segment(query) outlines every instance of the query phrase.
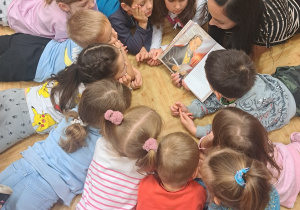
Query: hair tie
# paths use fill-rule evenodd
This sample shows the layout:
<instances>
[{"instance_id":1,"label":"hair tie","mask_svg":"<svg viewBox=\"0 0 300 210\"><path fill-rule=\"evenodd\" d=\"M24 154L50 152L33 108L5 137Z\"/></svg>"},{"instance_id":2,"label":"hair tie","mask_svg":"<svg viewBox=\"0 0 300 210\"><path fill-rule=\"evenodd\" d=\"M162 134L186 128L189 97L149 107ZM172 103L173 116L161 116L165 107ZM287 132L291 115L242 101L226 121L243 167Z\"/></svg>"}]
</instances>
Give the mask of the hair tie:
<instances>
[{"instance_id":1,"label":"hair tie","mask_svg":"<svg viewBox=\"0 0 300 210\"><path fill-rule=\"evenodd\" d=\"M157 140L153 138L148 138L150 139L146 140L143 146L143 149L147 151L148 152L151 150L157 151L158 146L157 141Z\"/></svg>"},{"instance_id":2,"label":"hair tie","mask_svg":"<svg viewBox=\"0 0 300 210\"><path fill-rule=\"evenodd\" d=\"M75 118L69 122L71 123L69 124L79 124L84 127L86 126L86 123L83 123L83 122L80 118L79 116L77 119Z\"/></svg>"},{"instance_id":3,"label":"hair tie","mask_svg":"<svg viewBox=\"0 0 300 210\"><path fill-rule=\"evenodd\" d=\"M111 122L116 125L122 124L121 123L123 119L123 114L120 112L119 111L107 110L105 114L104 115L105 119Z\"/></svg>"},{"instance_id":4,"label":"hair tie","mask_svg":"<svg viewBox=\"0 0 300 210\"><path fill-rule=\"evenodd\" d=\"M248 168L244 168L236 172L235 177L235 179L238 185L242 186L244 189L246 185L245 179L244 181L243 175L247 173L249 171L250 167L246 167Z\"/></svg>"}]
</instances>

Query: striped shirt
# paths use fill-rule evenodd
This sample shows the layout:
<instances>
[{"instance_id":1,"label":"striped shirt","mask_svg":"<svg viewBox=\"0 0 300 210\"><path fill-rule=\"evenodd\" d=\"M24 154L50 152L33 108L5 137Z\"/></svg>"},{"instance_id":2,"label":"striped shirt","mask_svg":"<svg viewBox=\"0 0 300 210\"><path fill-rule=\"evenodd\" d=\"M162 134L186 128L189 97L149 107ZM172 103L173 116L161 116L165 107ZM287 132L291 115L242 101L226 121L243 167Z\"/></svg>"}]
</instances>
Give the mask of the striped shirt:
<instances>
[{"instance_id":1,"label":"striped shirt","mask_svg":"<svg viewBox=\"0 0 300 210\"><path fill-rule=\"evenodd\" d=\"M131 160L125 157L121 157L117 155L109 144L104 138L100 138L97 142L93 159L89 167L81 200L79 202L76 207L77 210L98 209L131 209L135 208L137 201L138 186L144 175L137 172L137 168L135 165L136 160Z\"/></svg>"},{"instance_id":2,"label":"striped shirt","mask_svg":"<svg viewBox=\"0 0 300 210\"><path fill-rule=\"evenodd\" d=\"M263 0L264 8L263 17L261 22L259 26L259 33L254 43L258 45L265 46L269 48L271 46L280 44L284 42L293 36L299 29L300 7L295 0Z\"/></svg>"}]
</instances>

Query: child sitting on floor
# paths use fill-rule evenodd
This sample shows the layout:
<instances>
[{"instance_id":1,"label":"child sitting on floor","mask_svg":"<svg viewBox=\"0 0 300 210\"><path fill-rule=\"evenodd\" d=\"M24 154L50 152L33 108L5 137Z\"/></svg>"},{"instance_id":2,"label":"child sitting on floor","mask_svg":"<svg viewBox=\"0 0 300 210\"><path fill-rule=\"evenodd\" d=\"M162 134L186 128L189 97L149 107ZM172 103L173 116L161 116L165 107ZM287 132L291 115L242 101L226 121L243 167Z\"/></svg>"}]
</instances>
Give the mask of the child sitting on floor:
<instances>
[{"instance_id":1,"label":"child sitting on floor","mask_svg":"<svg viewBox=\"0 0 300 210\"><path fill-rule=\"evenodd\" d=\"M162 120L159 114L152 109L146 106L138 106L132 108L123 114L120 109L107 110L104 116L106 118L100 121L101 125L101 132L105 138L100 138L97 143L93 159L89 168L82 197L76 209L134 209L136 205L138 188L140 180L144 177L147 172L152 172L154 168L154 163L153 156L157 147L156 139L161 132L162 124Z\"/></svg>"},{"instance_id":2,"label":"child sitting on floor","mask_svg":"<svg viewBox=\"0 0 300 210\"><path fill-rule=\"evenodd\" d=\"M17 34L2 36L0 36L0 64L1 68L0 73L0 81L29 81L33 80L37 82L41 82L51 77L51 74L55 74L62 70L67 66L71 65L76 59L81 50L91 44L98 43L109 43L114 44L117 40L117 34L112 28L107 18L101 13L97 11L87 10L76 12L68 21L67 26L68 33L70 38L62 43L52 40L46 38L38 37L26 34Z\"/></svg>"},{"instance_id":3,"label":"child sitting on floor","mask_svg":"<svg viewBox=\"0 0 300 210\"><path fill-rule=\"evenodd\" d=\"M114 13L109 17L109 19L113 27L119 35L120 41L125 45L130 53L135 54L139 53L141 51L148 51L150 50L152 35L152 26L148 20L152 13L153 4L153 0L120 0L120 8ZM136 28L134 34L131 34L131 29Z\"/></svg>"},{"instance_id":4,"label":"child sitting on floor","mask_svg":"<svg viewBox=\"0 0 300 210\"><path fill-rule=\"evenodd\" d=\"M131 91L125 86L114 80L104 79L93 83L87 87L83 93L77 108L68 113L66 118L61 121L55 129L51 131L48 137L43 141L36 142L33 146L22 152L22 158L13 163L0 173L0 183L12 188L13 193L3 206L2 210L22 209L39 210L44 210L49 209L59 200L69 206L75 195L82 193L85 179L87 174L88 167L92 160L93 154L97 140L101 137L100 133L100 121L104 116L105 112L109 109L119 110L123 112L129 108L131 104Z\"/></svg>"},{"instance_id":5,"label":"child sitting on floor","mask_svg":"<svg viewBox=\"0 0 300 210\"><path fill-rule=\"evenodd\" d=\"M289 123L290 119L295 116L300 116L299 101L296 93L290 91L290 85L286 85L288 81L277 79L283 73L280 71L276 72L274 76L263 74L257 74L253 63L249 57L243 51L233 50L218 50L210 53L207 58L205 65L205 69L206 77L211 88L214 93L203 103L197 99L192 101L191 105L187 107L179 101L171 106L171 112L173 116L180 116L182 124L195 136L200 137L207 135L211 130L211 125L201 126L195 126L191 118L196 117L201 117L214 112L223 107L232 106L239 108L255 116L260 121L267 131L278 129ZM300 88L300 76L295 76L300 74L300 70L285 72L295 77L293 85Z\"/></svg>"},{"instance_id":6,"label":"child sitting on floor","mask_svg":"<svg viewBox=\"0 0 300 210\"><path fill-rule=\"evenodd\" d=\"M280 199L280 204L288 208L293 208L295 202L300 191L300 133L293 133L290 138L291 139L291 143L287 145L280 143L273 143L269 140L267 131L255 117L237 108L232 107L228 107L218 111L213 120L212 125L212 131L209 135L202 137L199 143L199 147L202 149L212 147L231 148L240 152L253 159L255 159L264 163L272 174L273 178L272 183L278 192Z\"/></svg>"},{"instance_id":7,"label":"child sitting on floor","mask_svg":"<svg viewBox=\"0 0 300 210\"><path fill-rule=\"evenodd\" d=\"M52 75L52 78L42 85L23 89L11 89L0 91L0 134L0 153L17 142L35 133L43 134L48 133L59 123L64 116L63 113L75 107L79 100L81 95L84 90L86 85L105 78L112 78L120 81L128 86L131 84L130 78L127 74L126 64L122 50L109 44L95 44L89 46L80 53L77 62L68 67L64 71L60 71L57 75Z\"/></svg>"},{"instance_id":8,"label":"child sitting on floor","mask_svg":"<svg viewBox=\"0 0 300 210\"><path fill-rule=\"evenodd\" d=\"M66 25L67 19L77 11L82 10L92 9L96 11L98 10L94 0L0 0L0 7L1 11L0 16L0 24L6 26L9 24L10 27L17 32L24 33L56 40L60 42L65 40L68 38L66 30Z\"/></svg>"},{"instance_id":9,"label":"child sitting on floor","mask_svg":"<svg viewBox=\"0 0 300 210\"><path fill-rule=\"evenodd\" d=\"M201 167L201 176L210 194L212 203L208 207L209 210L227 210L231 209L250 210L263 210L261 209L270 210L280 210L279 197L277 191L269 182L271 176L264 163L248 158L243 154L227 148L225 149L210 151L209 155L204 161Z\"/></svg>"},{"instance_id":10,"label":"child sitting on floor","mask_svg":"<svg viewBox=\"0 0 300 210\"><path fill-rule=\"evenodd\" d=\"M196 142L194 141L192 137L187 134L179 132L169 134L162 138L158 146L153 147L154 158L156 167L157 176L153 175L149 175L142 180L139 185L137 210L141 209L145 210L158 209L170 209L174 210L176 209L180 210L185 209L193 210L204 209L206 198L206 190L194 180L191 178L196 175L198 163L199 153ZM155 153L156 147L158 152Z\"/></svg>"}]
</instances>

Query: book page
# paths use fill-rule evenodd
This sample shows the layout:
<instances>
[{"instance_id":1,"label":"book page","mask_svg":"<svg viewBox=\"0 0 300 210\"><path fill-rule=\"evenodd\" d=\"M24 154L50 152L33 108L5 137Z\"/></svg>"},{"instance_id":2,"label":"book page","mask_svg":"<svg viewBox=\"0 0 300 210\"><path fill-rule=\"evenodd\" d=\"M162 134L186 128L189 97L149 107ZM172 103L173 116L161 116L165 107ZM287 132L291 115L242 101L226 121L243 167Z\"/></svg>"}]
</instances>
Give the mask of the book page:
<instances>
[{"instance_id":1,"label":"book page","mask_svg":"<svg viewBox=\"0 0 300 210\"><path fill-rule=\"evenodd\" d=\"M207 98L212 92L210 88L209 84L206 78L205 70L204 68L206 59L210 52L215 50L224 49L223 47L218 44L216 44L194 68L185 78L184 81L187 85L189 89L193 92L200 101L204 102Z\"/></svg>"}]
</instances>

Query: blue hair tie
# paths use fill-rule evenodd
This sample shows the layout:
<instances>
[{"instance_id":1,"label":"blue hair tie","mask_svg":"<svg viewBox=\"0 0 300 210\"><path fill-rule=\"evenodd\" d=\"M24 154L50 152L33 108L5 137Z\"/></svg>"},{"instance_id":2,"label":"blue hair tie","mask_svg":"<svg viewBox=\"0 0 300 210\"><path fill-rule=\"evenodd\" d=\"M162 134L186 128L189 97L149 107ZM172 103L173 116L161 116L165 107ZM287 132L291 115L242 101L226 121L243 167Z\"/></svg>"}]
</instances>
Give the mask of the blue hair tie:
<instances>
[{"instance_id":1,"label":"blue hair tie","mask_svg":"<svg viewBox=\"0 0 300 210\"><path fill-rule=\"evenodd\" d=\"M251 168L247 167L249 168L244 168L236 172L235 177L235 179L238 185L243 186L241 187L245 188L246 183L244 179L243 178L243 174L246 174L249 170Z\"/></svg>"}]
</instances>

